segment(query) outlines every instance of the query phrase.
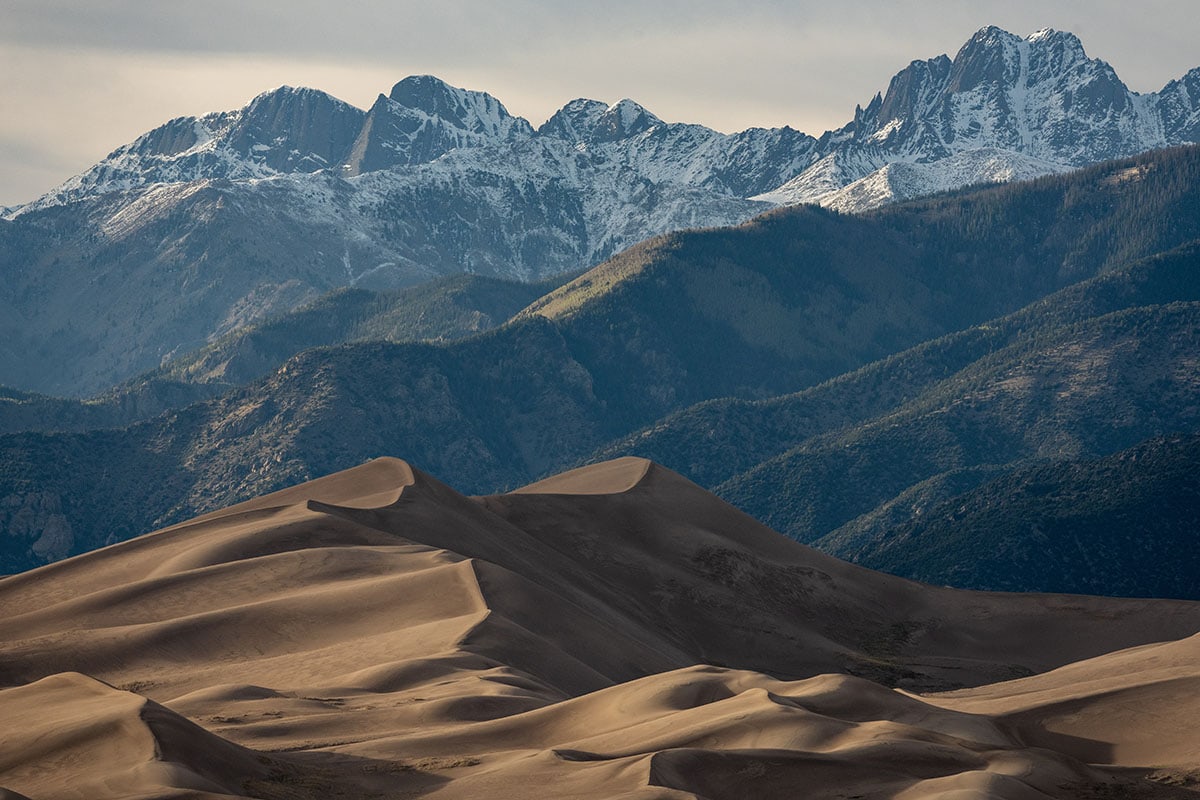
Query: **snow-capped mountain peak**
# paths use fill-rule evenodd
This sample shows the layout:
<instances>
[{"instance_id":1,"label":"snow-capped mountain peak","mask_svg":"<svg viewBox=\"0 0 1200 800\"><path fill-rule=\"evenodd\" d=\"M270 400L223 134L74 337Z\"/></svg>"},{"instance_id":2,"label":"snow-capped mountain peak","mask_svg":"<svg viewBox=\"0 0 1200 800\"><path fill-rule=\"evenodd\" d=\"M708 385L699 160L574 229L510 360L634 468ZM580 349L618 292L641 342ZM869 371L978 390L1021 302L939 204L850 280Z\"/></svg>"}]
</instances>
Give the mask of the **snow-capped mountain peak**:
<instances>
[{"instance_id":1,"label":"snow-capped mountain peak","mask_svg":"<svg viewBox=\"0 0 1200 800\"><path fill-rule=\"evenodd\" d=\"M1023 40L1019 37L992 25L979 31L963 45L952 61L952 69L946 89L953 93L969 92L981 86L1011 84L1019 78L1020 61L1019 56Z\"/></svg>"},{"instance_id":2,"label":"snow-capped mountain peak","mask_svg":"<svg viewBox=\"0 0 1200 800\"><path fill-rule=\"evenodd\" d=\"M623 99L609 107L598 119L594 135L599 141L610 141L626 138L641 133L650 128L663 124L663 121L639 104L629 99Z\"/></svg>"},{"instance_id":3,"label":"snow-capped mountain peak","mask_svg":"<svg viewBox=\"0 0 1200 800\"><path fill-rule=\"evenodd\" d=\"M944 92L951 75L952 64L948 56L943 55L932 59L912 62L892 79L882 100L878 95L858 114L852 126L853 138L860 142L871 142L882 145L901 133L901 128L912 129L921 125L940 94Z\"/></svg>"},{"instance_id":4,"label":"snow-capped mountain peak","mask_svg":"<svg viewBox=\"0 0 1200 800\"><path fill-rule=\"evenodd\" d=\"M1046 28L1023 38L991 25L977 31L954 56L914 61L892 79L885 94L856 109L854 121L822 138L818 161L783 185L756 197L776 203L816 202L850 211L979 181L1016 179L1059 171L1164 146L1200 140L1200 68L1154 94L1140 95L1130 91L1107 62L1089 57L1075 34ZM919 170L906 165L929 165Z\"/></svg>"},{"instance_id":5,"label":"snow-capped mountain peak","mask_svg":"<svg viewBox=\"0 0 1200 800\"><path fill-rule=\"evenodd\" d=\"M664 125L663 121L633 100L623 99L616 103L609 105L599 101L581 98L568 103L540 127L537 134L561 139L576 144L594 144L616 142L639 134L654 127Z\"/></svg>"},{"instance_id":6,"label":"snow-capped mountain peak","mask_svg":"<svg viewBox=\"0 0 1200 800\"><path fill-rule=\"evenodd\" d=\"M346 156L360 129L364 116L362 111L323 92L311 89L284 86L255 97L238 115L226 137L232 150L247 159L281 173L311 172L339 164Z\"/></svg>"},{"instance_id":7,"label":"snow-capped mountain peak","mask_svg":"<svg viewBox=\"0 0 1200 800\"><path fill-rule=\"evenodd\" d=\"M1069 168L1168 144L1156 104L1137 100L1106 62L1089 58L1075 35L1047 28L1022 38L992 25L977 31L951 60L945 56L913 62L893 78L884 97L857 111L854 121L825 139L827 152L876 148L883 160L929 163L975 149L1000 149Z\"/></svg>"},{"instance_id":8,"label":"snow-capped mountain peak","mask_svg":"<svg viewBox=\"0 0 1200 800\"><path fill-rule=\"evenodd\" d=\"M533 129L525 119L512 116L498 100L488 93L456 88L433 76L422 75L408 77L394 85L388 96L380 95L369 111L344 166L351 175L432 161L453 150L513 141L533 136Z\"/></svg>"},{"instance_id":9,"label":"snow-capped mountain peak","mask_svg":"<svg viewBox=\"0 0 1200 800\"><path fill-rule=\"evenodd\" d=\"M334 169L343 177L432 163L453 151L488 149L492 160L503 150L539 141L542 153L554 153L555 140L613 164L623 164L654 183L675 182L744 197L748 195L813 203L891 163L934 164L961 153L985 151L969 163L993 163L992 150L1021 156L1017 174L1028 174L1030 164L1052 164L1059 170L1200 138L1200 67L1154 94L1131 93L1107 62L1090 58L1076 35L1047 27L1023 38L992 25L978 30L954 55L912 61L846 125L815 140L790 129L750 130L728 136L698 125L666 123L630 98L611 104L584 98L569 102L536 131L489 93L455 87L431 75L413 75L398 82L364 112L316 90L284 87L259 95L241 110L173 120L120 149L92 169L30 205L9 211L8 216L85 197L155 184L207 179L242 180ZM920 180L885 180L871 185L918 187ZM956 165L947 174L970 174Z\"/></svg>"},{"instance_id":10,"label":"snow-capped mountain peak","mask_svg":"<svg viewBox=\"0 0 1200 800\"><path fill-rule=\"evenodd\" d=\"M342 162L361 128L364 112L320 90L283 87L260 94L242 109L173 119L110 153L103 161L18 211L24 212L101 195L160 184L220 179L236 181L264 178L287 173L310 173Z\"/></svg>"},{"instance_id":11,"label":"snow-capped mountain peak","mask_svg":"<svg viewBox=\"0 0 1200 800\"><path fill-rule=\"evenodd\" d=\"M1076 35L1068 31L1061 31L1047 26L1029 35L1026 39L1030 44L1039 44L1050 43L1071 53L1075 59L1087 59L1082 42Z\"/></svg>"},{"instance_id":12,"label":"snow-capped mountain peak","mask_svg":"<svg viewBox=\"0 0 1200 800\"><path fill-rule=\"evenodd\" d=\"M454 87L431 75L409 76L395 84L389 95L390 100L407 109L422 112L429 117L439 119L451 126L471 133L499 139L509 138L514 134L527 135L533 132L526 120L512 116L500 101L486 92L469 90Z\"/></svg>"},{"instance_id":13,"label":"snow-capped mountain peak","mask_svg":"<svg viewBox=\"0 0 1200 800\"><path fill-rule=\"evenodd\" d=\"M591 140L600 119L609 110L609 105L600 101L583 98L578 98L567 103L547 120L536 132L540 136L558 138L573 144L585 143Z\"/></svg>"}]
</instances>

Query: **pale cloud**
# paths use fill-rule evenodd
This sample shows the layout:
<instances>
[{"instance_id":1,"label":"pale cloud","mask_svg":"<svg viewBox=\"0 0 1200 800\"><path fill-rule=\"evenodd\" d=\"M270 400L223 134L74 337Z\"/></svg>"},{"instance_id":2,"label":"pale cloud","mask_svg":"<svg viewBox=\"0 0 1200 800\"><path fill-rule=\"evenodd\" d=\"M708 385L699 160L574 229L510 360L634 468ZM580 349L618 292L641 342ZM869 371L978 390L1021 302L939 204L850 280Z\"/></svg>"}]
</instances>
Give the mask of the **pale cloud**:
<instances>
[{"instance_id":1,"label":"pale cloud","mask_svg":"<svg viewBox=\"0 0 1200 800\"><path fill-rule=\"evenodd\" d=\"M698 122L725 131L786 124L817 135L844 122L910 60L954 52L979 27L992 23L1023 35L1048 25L1080 35L1090 54L1108 60L1133 90L1152 91L1199 63L1200 17L1192 0L1145 0L1138 4L1100 0L946 0L843 0L839 3L771 0L742 2L624 0L579 4L535 0L415 2L284 0L196 0L187 4L145 0L0 0L0 205L27 201L170 117L241 107L254 95L282 84L314 86L363 108L405 75L430 72L458 86L489 91L536 125L569 99L582 96L611 102L630 96L666 120Z\"/></svg>"}]
</instances>

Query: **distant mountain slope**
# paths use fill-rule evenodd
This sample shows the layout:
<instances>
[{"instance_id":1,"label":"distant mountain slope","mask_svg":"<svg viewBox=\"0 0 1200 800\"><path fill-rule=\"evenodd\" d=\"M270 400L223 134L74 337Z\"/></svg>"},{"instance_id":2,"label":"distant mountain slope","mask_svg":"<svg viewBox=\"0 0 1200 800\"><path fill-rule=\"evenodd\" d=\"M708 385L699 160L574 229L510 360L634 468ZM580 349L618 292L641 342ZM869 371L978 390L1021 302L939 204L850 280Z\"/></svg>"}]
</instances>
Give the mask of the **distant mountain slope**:
<instances>
[{"instance_id":1,"label":"distant mountain slope","mask_svg":"<svg viewBox=\"0 0 1200 800\"><path fill-rule=\"evenodd\" d=\"M670 465L705 485L715 485L816 436L844 428L851 429L867 421L886 418L963 371L1022 341L1031 342L1072 331L1087 321L1126 310L1200 300L1200 242L1194 242L1163 254L1141 260L1056 292L1012 314L941 337L800 392L761 400L721 398L684 408L609 446L608 457L633 451Z\"/></svg>"},{"instance_id":2,"label":"distant mountain slope","mask_svg":"<svg viewBox=\"0 0 1200 800\"><path fill-rule=\"evenodd\" d=\"M487 93L454 88L431 76L406 77L364 112L316 90L285 87L258 96L243 109L168 121L43 197L6 213L0 223L0 364L0 383L27 390L79 396L95 393L256 321L293 309L339 287L396 288L459 272L526 280L587 268L648 237L678 229L737 224L779 203L818 202L847 212L974 183L1027 178L1198 139L1200 67L1152 94L1131 93L1105 62L1088 58L1072 34L1044 30L1026 38L985 27L955 55L913 62L845 126L816 138L786 127L725 134L694 124L665 122L633 101L572 100L536 130Z\"/></svg>"},{"instance_id":3,"label":"distant mountain slope","mask_svg":"<svg viewBox=\"0 0 1200 800\"><path fill-rule=\"evenodd\" d=\"M1192 335L1200 319L1200 303L1194 302L1148 309L1135 309L1089 320L1072 329L1042 330L982 359L885 416L807 442L721 484L717 489L734 503L802 541L813 542L870 511L918 483L950 471L1037 458L1063 458L1109 453L1163 432L1200 430L1200 411L1192 401L1197 363Z\"/></svg>"},{"instance_id":4,"label":"distant mountain slope","mask_svg":"<svg viewBox=\"0 0 1200 800\"><path fill-rule=\"evenodd\" d=\"M165 367L134 382L165 379L198 384L212 383L235 386L251 382L271 372L304 349L368 340L397 342L459 339L498 327L531 302L572 277L564 276L530 284L474 275L458 275L434 280L408 289L384 291L357 289L338 289L308 305L266 321L238 329L205 348L169 362Z\"/></svg>"},{"instance_id":5,"label":"distant mountain slope","mask_svg":"<svg viewBox=\"0 0 1200 800\"><path fill-rule=\"evenodd\" d=\"M778 212L736 229L677 234L641 245L544 297L510 325L462 342L436 345L365 343L302 352L273 374L229 395L120 431L61 435L31 434L0 438L0 497L9 497L11 518L25 521L5 554L7 569L17 569L123 538L213 507L385 453L403 451L438 474L455 474L470 492L515 485L560 468L683 407L722 396L763 397L809 386L926 340L1020 307L1067 283L1119 267L1114 258L1172 245L1176 236L1200 237L1195 209L1200 149L1158 153L1024 186L1002 187L854 218L810 207ZM938 362L914 366L915 372L940 381L987 355L988 345L1016 346L975 332L960 349L961 366ZM1163 325L1163 347L1170 347L1186 315L1146 316L1145 325ZM61 516L70 532L38 544L36 519ZM873 388L853 401L866 422L889 407L872 404ZM852 421L838 403L821 412L823 419ZM1168 281L1161 296L1176 300L1181 285ZM743 445L774 438L747 432ZM1137 173L1139 181L1112 178Z\"/></svg>"},{"instance_id":6,"label":"distant mountain slope","mask_svg":"<svg viewBox=\"0 0 1200 800\"><path fill-rule=\"evenodd\" d=\"M541 294L569 278L565 276L538 283L524 283L460 274L407 289L386 291L339 289L295 310L233 332L205 348L172 361L163 368L135 378L96 397L83 401L42 396L0 387L0 434L27 431L78 431L125 426L192 403L216 397L228 389L265 376L303 349L364 340L409 341L457 339L496 327Z\"/></svg>"},{"instance_id":7,"label":"distant mountain slope","mask_svg":"<svg viewBox=\"0 0 1200 800\"><path fill-rule=\"evenodd\" d=\"M159 379L154 379L123 386L102 396L87 400L65 399L17 391L0 386L0 433L76 431L121 427L156 416L166 411L218 396L225 387Z\"/></svg>"},{"instance_id":8,"label":"distant mountain slope","mask_svg":"<svg viewBox=\"0 0 1200 800\"><path fill-rule=\"evenodd\" d=\"M1156 438L1101 459L1066 461L1022 467L949 500L924 508L919 515L872 540L855 542L855 562L918 579L989 589L1022 588L1033 585L1045 590L1132 596L1197 597L1196 575L1200 573L1200 549L1196 546L1200 524L1200 437L1195 434Z\"/></svg>"},{"instance_id":9,"label":"distant mountain slope","mask_svg":"<svg viewBox=\"0 0 1200 800\"><path fill-rule=\"evenodd\" d=\"M1127 578L1106 583L1101 569L1093 581L1072 566L1076 555L1015 537L1010 549L1037 546L1042 570L1006 569L1007 561L979 560L989 577L972 571L971 536L985 536L986 525L964 528L961 542L953 534L957 495L1024 462L1069 459L1113 453L1155 435L1198 430L1195 334L1200 297L1200 245L1194 244L1070 287L1013 315L936 340L799 394L758 402L723 400L689 408L602 450L598 457L635 452L673 465L780 530L852 560L889 549L894 526L913 527L942 500L947 518L940 529L945 555L922 563L923 541L910 538L890 566L908 575L938 582L1023 589L1152 593L1194 597L1197 588L1188 576L1138 561L1120 565ZM1170 526L1161 531L1169 539L1145 547L1169 547ZM1077 514L1088 513L1084 497ZM1115 505L1138 500L1117 497ZM1008 513L998 505L990 513ZM953 541L962 547L949 554Z\"/></svg>"}]
</instances>

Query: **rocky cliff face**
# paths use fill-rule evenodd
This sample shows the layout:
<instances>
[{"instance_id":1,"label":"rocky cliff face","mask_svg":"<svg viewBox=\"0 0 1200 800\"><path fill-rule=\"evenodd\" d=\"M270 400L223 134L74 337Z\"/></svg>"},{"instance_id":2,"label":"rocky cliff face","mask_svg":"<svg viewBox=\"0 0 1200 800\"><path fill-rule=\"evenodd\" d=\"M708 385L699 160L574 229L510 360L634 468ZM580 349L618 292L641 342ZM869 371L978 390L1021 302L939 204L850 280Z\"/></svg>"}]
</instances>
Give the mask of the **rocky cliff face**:
<instances>
[{"instance_id":1,"label":"rocky cliff face","mask_svg":"<svg viewBox=\"0 0 1200 800\"><path fill-rule=\"evenodd\" d=\"M388 97L381 94L366 116L361 129L343 166L348 174L355 175L367 172L430 162L452 150L481 147L531 136L534 131L526 120L512 116L499 101L487 93L456 89L431 76L412 76L396 84Z\"/></svg>"},{"instance_id":2,"label":"rocky cliff face","mask_svg":"<svg viewBox=\"0 0 1200 800\"><path fill-rule=\"evenodd\" d=\"M60 496L51 492L31 491L23 493L14 493L0 498L0 528L4 535L3 547L7 549L26 550L36 558L47 562L64 558L74 550L76 544L71 525L63 512Z\"/></svg>"}]
</instances>

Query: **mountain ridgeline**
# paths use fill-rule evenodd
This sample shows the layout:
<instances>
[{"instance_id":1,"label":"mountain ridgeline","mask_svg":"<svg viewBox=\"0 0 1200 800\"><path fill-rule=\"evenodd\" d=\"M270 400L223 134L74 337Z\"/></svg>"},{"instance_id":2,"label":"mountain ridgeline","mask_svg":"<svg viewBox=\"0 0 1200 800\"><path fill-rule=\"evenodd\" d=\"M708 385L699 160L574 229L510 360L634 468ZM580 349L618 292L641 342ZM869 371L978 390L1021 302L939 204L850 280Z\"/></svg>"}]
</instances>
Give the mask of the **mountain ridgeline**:
<instances>
[{"instance_id":1,"label":"mountain ridgeline","mask_svg":"<svg viewBox=\"0 0 1200 800\"><path fill-rule=\"evenodd\" d=\"M537 129L485 92L454 88L431 76L406 77L364 111L316 90L285 87L263 94L240 110L176 119L117 149L97 165L43 197L4 213L0 231L0 383L31 392L89 396L210 344L238 329L302 306L337 288L395 289L457 272L528 281L584 270L649 237L681 229L736 224L779 204L816 203L847 212L971 184L1031 178L1199 139L1200 67L1153 93L1132 93L1105 62L1089 57L1073 34L1047 30L1022 38L993 27L981 30L954 55L912 62L842 128L814 137L787 127L725 134L695 124L666 122L633 101L571 100Z\"/></svg>"},{"instance_id":2,"label":"mountain ridgeline","mask_svg":"<svg viewBox=\"0 0 1200 800\"><path fill-rule=\"evenodd\" d=\"M298 309L240 328L201 350L177 358L164 367L139 376L84 402L0 388L0 433L31 431L62 431L122 427L186 405L218 396L227 390L265 376L303 349L364 341L444 341L463 338L498 326L544 292L569 279L570 275L532 284L471 275L455 275L400 290L337 289Z\"/></svg>"},{"instance_id":3,"label":"mountain ridgeline","mask_svg":"<svg viewBox=\"0 0 1200 800\"><path fill-rule=\"evenodd\" d=\"M120 539L269 490L360 463L381 453L399 453L477 493L510 487L601 454L642 453L709 486L795 539L864 542L921 508L1034 459L1096 458L1158 435L1195 429L1193 333L1197 328L1196 242L1200 235L1200 149L1181 147L1068 174L901 205L857 217L811 207L778 211L736 228L673 234L641 244L543 296L502 327L456 343L361 342L303 351L278 370L227 395L120 430L67 433L30 432L0 437L0 490L9 531L4 570L12 571Z\"/></svg>"}]
</instances>

